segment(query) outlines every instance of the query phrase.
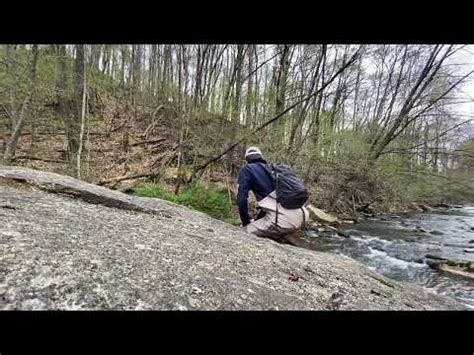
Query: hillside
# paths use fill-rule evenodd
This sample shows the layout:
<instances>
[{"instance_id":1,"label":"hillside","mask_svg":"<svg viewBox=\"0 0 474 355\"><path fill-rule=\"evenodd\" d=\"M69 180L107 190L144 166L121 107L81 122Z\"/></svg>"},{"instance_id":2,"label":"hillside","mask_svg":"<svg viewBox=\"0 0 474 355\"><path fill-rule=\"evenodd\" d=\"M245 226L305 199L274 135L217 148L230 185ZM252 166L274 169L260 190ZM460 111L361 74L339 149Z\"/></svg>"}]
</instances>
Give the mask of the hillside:
<instances>
[{"instance_id":1,"label":"hillside","mask_svg":"<svg viewBox=\"0 0 474 355\"><path fill-rule=\"evenodd\" d=\"M456 112L452 99L462 100L462 88L469 75L461 66L454 69L450 62L451 55L464 49L460 46L434 45L361 46L355 45L202 45L0 45L0 154L4 163L56 172L130 193L137 193L135 187L144 182L156 184L146 190L153 196L177 195L188 187L186 183L191 172L240 138L247 137L237 147L208 167L198 182L206 189L225 191L228 198L227 217L237 218L234 197L237 171L243 163L242 153L247 145L259 145L268 160L288 163L303 177L310 191L311 203L322 209L354 219L359 213L386 212L391 213L409 210L413 204L466 203L474 199L472 126L462 113ZM248 134L267 122L273 122L255 134Z\"/></svg>"}]
</instances>

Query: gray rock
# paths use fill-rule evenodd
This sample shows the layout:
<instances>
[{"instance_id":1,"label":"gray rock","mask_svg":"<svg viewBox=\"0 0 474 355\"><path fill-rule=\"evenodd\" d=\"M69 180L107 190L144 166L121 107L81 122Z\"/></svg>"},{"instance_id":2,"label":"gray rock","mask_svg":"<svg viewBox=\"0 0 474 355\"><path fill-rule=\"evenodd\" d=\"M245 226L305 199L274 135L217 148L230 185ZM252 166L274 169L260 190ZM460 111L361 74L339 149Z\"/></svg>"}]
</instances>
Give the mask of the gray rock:
<instances>
[{"instance_id":1,"label":"gray rock","mask_svg":"<svg viewBox=\"0 0 474 355\"><path fill-rule=\"evenodd\" d=\"M348 229L344 231L345 233L346 234L350 236L354 236L359 237L363 235L362 232L359 231L354 229Z\"/></svg>"},{"instance_id":2,"label":"gray rock","mask_svg":"<svg viewBox=\"0 0 474 355\"><path fill-rule=\"evenodd\" d=\"M443 235L443 232L435 230L433 230L429 232L430 234L435 235Z\"/></svg>"},{"instance_id":3,"label":"gray rock","mask_svg":"<svg viewBox=\"0 0 474 355\"><path fill-rule=\"evenodd\" d=\"M460 303L417 286L395 282L372 271L360 263L347 257L285 245L252 236L235 227L186 208L157 199L135 197L56 174L15 167L0 166L0 188L1 204L16 207L3 209L0 215L0 292L0 310L13 310L146 309L161 310L268 310L391 309L395 310L410 309L466 309ZM290 280L288 275L298 275L298 281Z\"/></svg>"}]
</instances>

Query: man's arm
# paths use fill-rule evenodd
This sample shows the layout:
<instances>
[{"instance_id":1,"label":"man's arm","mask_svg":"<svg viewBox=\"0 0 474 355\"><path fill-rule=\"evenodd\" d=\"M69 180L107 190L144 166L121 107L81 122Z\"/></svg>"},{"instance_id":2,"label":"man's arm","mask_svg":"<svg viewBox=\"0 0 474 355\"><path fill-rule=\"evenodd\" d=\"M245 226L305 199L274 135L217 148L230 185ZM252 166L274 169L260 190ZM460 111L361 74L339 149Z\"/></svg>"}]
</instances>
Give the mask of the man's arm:
<instances>
[{"instance_id":1,"label":"man's arm","mask_svg":"<svg viewBox=\"0 0 474 355\"><path fill-rule=\"evenodd\" d=\"M250 223L250 217L248 211L248 196L250 188L250 181L251 177L249 171L244 166L240 171L238 177L238 185L237 202L239 209L240 218L244 227Z\"/></svg>"}]
</instances>

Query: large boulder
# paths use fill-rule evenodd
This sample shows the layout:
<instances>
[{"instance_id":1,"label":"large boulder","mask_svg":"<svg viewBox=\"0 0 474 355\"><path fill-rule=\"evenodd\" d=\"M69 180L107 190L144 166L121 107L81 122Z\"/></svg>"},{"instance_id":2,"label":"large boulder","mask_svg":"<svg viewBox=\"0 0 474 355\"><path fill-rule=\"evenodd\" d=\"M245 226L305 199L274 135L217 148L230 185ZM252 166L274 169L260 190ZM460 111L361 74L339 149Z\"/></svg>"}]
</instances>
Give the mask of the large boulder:
<instances>
[{"instance_id":1,"label":"large boulder","mask_svg":"<svg viewBox=\"0 0 474 355\"><path fill-rule=\"evenodd\" d=\"M311 219L321 223L330 224L337 223L338 219L335 217L327 213L322 210L317 208L312 205L308 205L307 208Z\"/></svg>"},{"instance_id":2,"label":"large boulder","mask_svg":"<svg viewBox=\"0 0 474 355\"><path fill-rule=\"evenodd\" d=\"M452 260L437 256L428 254L426 256L426 263L432 268L456 275L463 276L469 278L474 279L474 262L465 260Z\"/></svg>"},{"instance_id":3,"label":"large boulder","mask_svg":"<svg viewBox=\"0 0 474 355\"><path fill-rule=\"evenodd\" d=\"M197 212L162 200L131 196L60 175L21 168L0 166L0 300L0 310L144 309L165 310L264 310L272 309L301 310L361 310L466 309L454 300L416 286L396 282L382 276L350 258L281 244L247 234L240 229Z\"/></svg>"}]
</instances>

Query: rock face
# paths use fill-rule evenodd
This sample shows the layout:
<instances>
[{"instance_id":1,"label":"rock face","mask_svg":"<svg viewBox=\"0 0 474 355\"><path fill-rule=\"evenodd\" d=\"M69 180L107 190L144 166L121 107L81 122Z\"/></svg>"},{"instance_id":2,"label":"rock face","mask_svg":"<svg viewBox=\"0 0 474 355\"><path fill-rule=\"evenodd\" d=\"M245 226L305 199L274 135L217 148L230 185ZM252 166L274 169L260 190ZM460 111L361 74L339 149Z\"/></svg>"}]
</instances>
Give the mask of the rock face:
<instances>
[{"instance_id":1,"label":"rock face","mask_svg":"<svg viewBox=\"0 0 474 355\"><path fill-rule=\"evenodd\" d=\"M289 310L384 309L464 309L463 305L415 286L395 282L376 273L350 258L283 245L249 235L235 227L180 206L157 199L135 197L55 174L21 168L0 166L0 310L76 309L249 310L285 309Z\"/></svg>"}]
</instances>

